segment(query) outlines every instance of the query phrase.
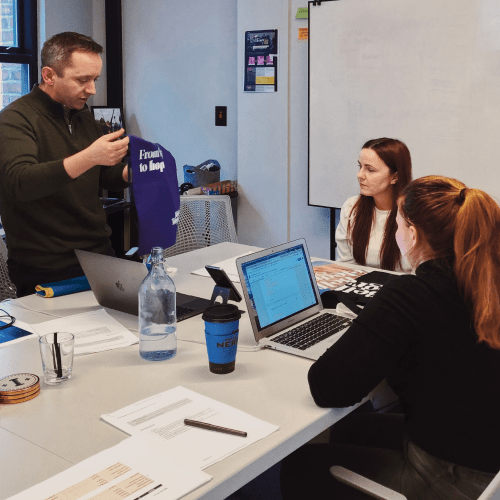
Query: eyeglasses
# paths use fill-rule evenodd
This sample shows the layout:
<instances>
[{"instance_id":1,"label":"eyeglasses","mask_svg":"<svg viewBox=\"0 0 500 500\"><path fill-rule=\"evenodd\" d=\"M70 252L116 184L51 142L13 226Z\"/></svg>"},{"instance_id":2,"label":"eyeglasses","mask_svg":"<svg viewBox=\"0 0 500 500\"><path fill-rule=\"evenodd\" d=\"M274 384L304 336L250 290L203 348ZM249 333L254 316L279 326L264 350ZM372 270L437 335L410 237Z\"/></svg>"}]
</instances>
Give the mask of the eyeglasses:
<instances>
[{"instance_id":1,"label":"eyeglasses","mask_svg":"<svg viewBox=\"0 0 500 500\"><path fill-rule=\"evenodd\" d=\"M17 319L13 316L9 314L4 310L0 308L0 330L6 329L7 328L13 325L16 320Z\"/></svg>"}]
</instances>

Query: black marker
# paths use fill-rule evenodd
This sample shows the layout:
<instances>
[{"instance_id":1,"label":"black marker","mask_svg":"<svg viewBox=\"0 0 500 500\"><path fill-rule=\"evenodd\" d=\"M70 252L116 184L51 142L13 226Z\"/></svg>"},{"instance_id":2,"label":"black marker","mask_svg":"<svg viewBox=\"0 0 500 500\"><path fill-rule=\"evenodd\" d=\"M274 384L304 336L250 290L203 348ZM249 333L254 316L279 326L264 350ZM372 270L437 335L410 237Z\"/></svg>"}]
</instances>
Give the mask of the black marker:
<instances>
[{"instance_id":1,"label":"black marker","mask_svg":"<svg viewBox=\"0 0 500 500\"><path fill-rule=\"evenodd\" d=\"M242 437L247 437L247 432L241 431L236 430L218 426L204 422L189 419L185 419L183 424L190 426L197 427L208 430L234 435Z\"/></svg>"}]
</instances>

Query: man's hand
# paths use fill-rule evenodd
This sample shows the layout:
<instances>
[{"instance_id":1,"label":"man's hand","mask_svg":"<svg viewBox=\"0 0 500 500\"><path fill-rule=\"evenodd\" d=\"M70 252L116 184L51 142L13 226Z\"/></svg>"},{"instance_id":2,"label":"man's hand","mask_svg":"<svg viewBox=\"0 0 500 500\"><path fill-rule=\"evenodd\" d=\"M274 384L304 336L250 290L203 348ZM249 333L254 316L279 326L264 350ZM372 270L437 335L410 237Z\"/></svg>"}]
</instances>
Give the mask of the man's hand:
<instances>
[{"instance_id":1,"label":"man's hand","mask_svg":"<svg viewBox=\"0 0 500 500\"><path fill-rule=\"evenodd\" d=\"M108 134L102 136L85 149L76 154L64 159L63 165L67 173L72 179L76 178L91 168L97 165L106 165L108 166L115 165L120 162L127 152L129 141L128 137L120 139L124 132L123 128L115 132Z\"/></svg>"},{"instance_id":2,"label":"man's hand","mask_svg":"<svg viewBox=\"0 0 500 500\"><path fill-rule=\"evenodd\" d=\"M105 165L110 166L115 165L120 162L127 152L129 141L128 137L121 139L120 138L125 132L123 128L115 132L107 134L102 136L93 143L85 150L89 156L89 158L94 165Z\"/></svg>"}]
</instances>

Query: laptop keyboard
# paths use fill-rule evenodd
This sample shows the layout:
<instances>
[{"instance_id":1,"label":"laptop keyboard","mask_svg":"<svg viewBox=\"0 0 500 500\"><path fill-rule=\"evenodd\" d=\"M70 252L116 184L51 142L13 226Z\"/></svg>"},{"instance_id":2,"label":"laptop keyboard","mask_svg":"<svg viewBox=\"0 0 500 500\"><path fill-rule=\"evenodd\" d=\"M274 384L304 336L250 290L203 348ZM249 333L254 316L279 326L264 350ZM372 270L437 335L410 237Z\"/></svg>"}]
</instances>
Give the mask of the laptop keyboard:
<instances>
[{"instance_id":1,"label":"laptop keyboard","mask_svg":"<svg viewBox=\"0 0 500 500\"><path fill-rule=\"evenodd\" d=\"M187 316L192 313L195 309L187 307L181 305L177 305L176 308L176 315L177 321L182 321Z\"/></svg>"},{"instance_id":2,"label":"laptop keyboard","mask_svg":"<svg viewBox=\"0 0 500 500\"><path fill-rule=\"evenodd\" d=\"M334 334L346 328L352 324L352 320L328 313L325 313L316 318L271 339L274 342L304 350L312 346Z\"/></svg>"}]
</instances>

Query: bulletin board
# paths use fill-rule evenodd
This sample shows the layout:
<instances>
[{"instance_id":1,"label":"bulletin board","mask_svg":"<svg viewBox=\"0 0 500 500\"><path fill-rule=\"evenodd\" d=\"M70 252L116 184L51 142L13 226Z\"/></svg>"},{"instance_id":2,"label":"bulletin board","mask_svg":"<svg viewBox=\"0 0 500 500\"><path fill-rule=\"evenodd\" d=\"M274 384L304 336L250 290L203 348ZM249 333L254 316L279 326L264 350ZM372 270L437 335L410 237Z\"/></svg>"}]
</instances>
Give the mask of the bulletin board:
<instances>
[{"instance_id":1,"label":"bulletin board","mask_svg":"<svg viewBox=\"0 0 500 500\"><path fill-rule=\"evenodd\" d=\"M245 61L244 92L256 92L260 93L277 92L278 88L277 68L278 62L278 30L245 31Z\"/></svg>"}]
</instances>

